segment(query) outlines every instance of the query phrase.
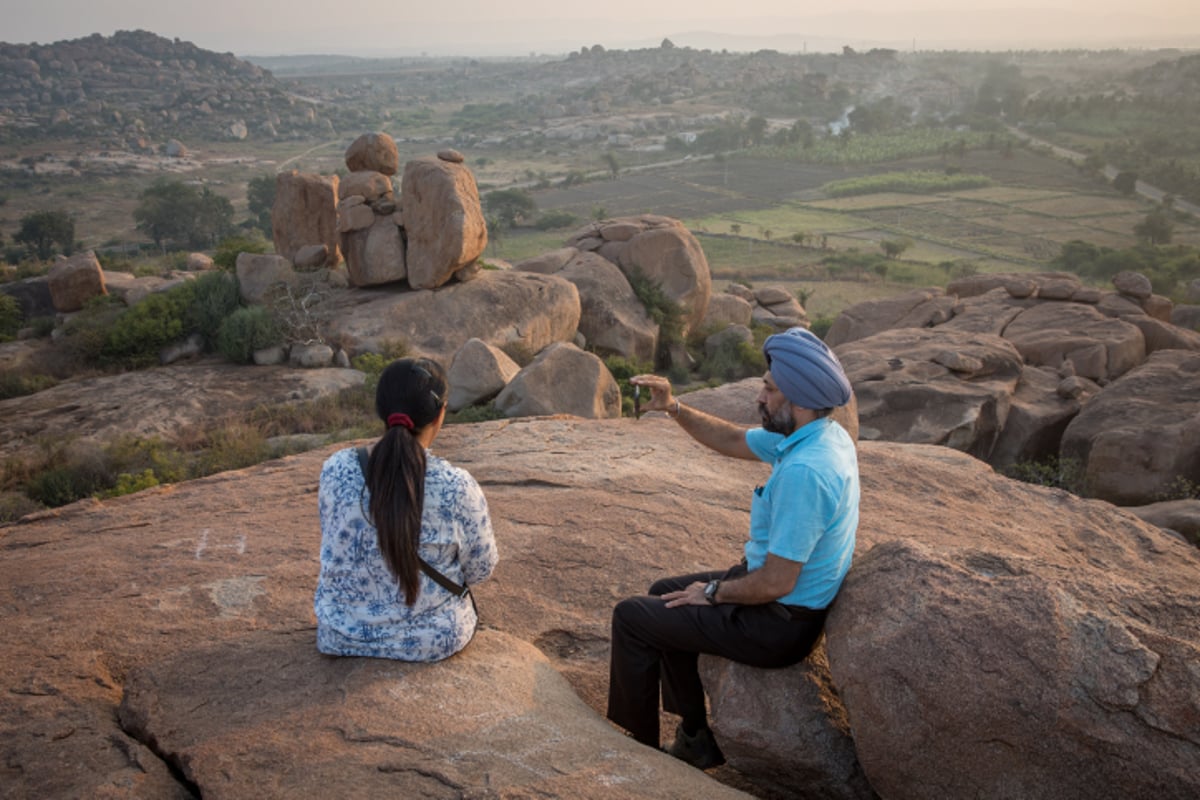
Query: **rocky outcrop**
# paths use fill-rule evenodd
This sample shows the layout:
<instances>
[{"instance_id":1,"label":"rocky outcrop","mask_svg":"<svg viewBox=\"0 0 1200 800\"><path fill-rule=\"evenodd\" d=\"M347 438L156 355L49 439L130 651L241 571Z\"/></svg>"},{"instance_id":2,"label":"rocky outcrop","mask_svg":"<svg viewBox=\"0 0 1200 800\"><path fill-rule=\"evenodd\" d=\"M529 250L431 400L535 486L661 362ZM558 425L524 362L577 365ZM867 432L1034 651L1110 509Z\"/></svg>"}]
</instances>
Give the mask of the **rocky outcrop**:
<instances>
[{"instance_id":1,"label":"rocky outcrop","mask_svg":"<svg viewBox=\"0 0 1200 800\"><path fill-rule=\"evenodd\" d=\"M399 170L399 156L397 147L393 138L385 133L373 132L361 135L353 141L346 151L345 160L347 166L353 174L362 171L390 176L397 174Z\"/></svg>"},{"instance_id":2,"label":"rocky outcrop","mask_svg":"<svg viewBox=\"0 0 1200 800\"><path fill-rule=\"evenodd\" d=\"M501 350L477 338L471 338L455 354L446 374L450 389L447 408L452 412L490 400L496 396L520 370L520 366Z\"/></svg>"},{"instance_id":3,"label":"rocky outcrop","mask_svg":"<svg viewBox=\"0 0 1200 800\"><path fill-rule=\"evenodd\" d=\"M863 303L846 310L832 325L827 339L837 342L837 353L854 364L853 384L860 398L863 438L946 444L970 453L999 468L1063 459L1067 462L1110 453L1095 464L1078 463L1086 479L1078 489L1133 506L1153 502L1163 490L1163 470L1176 470L1185 477L1196 472L1191 446L1174 435L1151 446L1158 425L1150 420L1138 448L1095 449L1076 440L1068 449L1064 436L1072 423L1151 356L1200 353L1200 336L1163 320L1170 317L1170 302L1150 292L1144 277L1131 273L1118 276L1113 293L1083 286L1076 276L1064 273L978 275L951 282L946 290L918 290L888 300ZM971 352L960 345L963 336L984 336L1017 351L1015 383L1011 374L1002 385L980 380ZM1178 419L1194 412L1181 394L1162 410L1164 419ZM966 414L960 412L964 399L987 396L988 400ZM936 360L926 349L945 346ZM937 362L914 368L913 362Z\"/></svg>"},{"instance_id":4,"label":"rocky outcrop","mask_svg":"<svg viewBox=\"0 0 1200 800\"><path fill-rule=\"evenodd\" d=\"M107 294L103 270L94 253L89 251L60 260L53 265L47 275L47 283L54 308L57 312L71 312L80 310L90 299Z\"/></svg>"},{"instance_id":5,"label":"rocky outcrop","mask_svg":"<svg viewBox=\"0 0 1200 800\"><path fill-rule=\"evenodd\" d=\"M235 472L110 500L83 502L0 531L0 602L7 611L0 632L0 704L7 792L17 796L240 796L245 793L338 794L356 783L397 793L534 793L549 797L727 797L729 789L649 748L638 747L603 721L611 607L666 574L726 566L741 556L751 493L767 474L766 465L722 459L691 441L675 422L653 415L637 420L508 420L444 428L433 449L476 475L487 496L502 557L494 577L474 590L485 626L463 654L435 666L327 658L315 654L311 602L319 542L313 494L321 462L344 443ZM710 773L768 797L803 796L782 792L802 737L846 720L863 773L881 797L973 796L1186 798L1200 790L1200 739L1195 730L1200 552L1114 507L1003 479L977 460L944 448L863 441L859 453L864 489L857 562L828 622L827 651L832 680L772 672L767 684L720 688L714 726L738 761ZM793 714L788 732L754 753L749 718L770 703L766 726ZM162 758L197 785L175 784ZM801 703L779 693L778 685L804 689ZM845 767L824 777L825 786L845 778ZM584 700L574 703L554 671Z\"/></svg>"},{"instance_id":6,"label":"rocky outcrop","mask_svg":"<svg viewBox=\"0 0 1200 800\"><path fill-rule=\"evenodd\" d=\"M659 286L667 297L682 306L685 317L685 331L698 328L705 315L711 291L711 277L705 255L694 237L679 220L653 215L643 215L599 221L589 225L572 235L566 245L582 251L594 251L618 266L630 280L647 280Z\"/></svg>"}]
</instances>

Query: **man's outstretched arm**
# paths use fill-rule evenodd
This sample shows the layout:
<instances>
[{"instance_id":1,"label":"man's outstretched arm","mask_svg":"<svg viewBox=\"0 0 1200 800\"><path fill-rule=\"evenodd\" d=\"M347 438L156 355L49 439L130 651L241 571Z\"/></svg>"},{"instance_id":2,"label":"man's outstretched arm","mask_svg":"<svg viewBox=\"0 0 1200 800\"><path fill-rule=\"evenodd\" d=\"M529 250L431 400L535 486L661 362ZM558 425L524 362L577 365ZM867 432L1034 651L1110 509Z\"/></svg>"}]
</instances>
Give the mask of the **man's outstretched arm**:
<instances>
[{"instance_id":1,"label":"man's outstretched arm","mask_svg":"<svg viewBox=\"0 0 1200 800\"><path fill-rule=\"evenodd\" d=\"M745 441L746 428L682 404L672 394L670 382L665 378L653 374L635 376L629 381L634 385L650 389L651 399L642 407L647 411L659 410L665 412L679 423L686 432L702 444L723 455L750 460L758 460Z\"/></svg>"}]
</instances>

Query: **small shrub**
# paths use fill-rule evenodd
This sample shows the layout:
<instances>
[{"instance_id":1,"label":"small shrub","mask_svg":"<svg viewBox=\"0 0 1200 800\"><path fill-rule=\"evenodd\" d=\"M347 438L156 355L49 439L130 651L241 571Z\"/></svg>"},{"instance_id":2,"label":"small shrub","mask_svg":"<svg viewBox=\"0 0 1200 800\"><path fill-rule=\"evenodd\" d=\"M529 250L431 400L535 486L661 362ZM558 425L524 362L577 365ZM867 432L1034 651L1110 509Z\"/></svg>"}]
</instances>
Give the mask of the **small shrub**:
<instances>
[{"instance_id":1,"label":"small shrub","mask_svg":"<svg viewBox=\"0 0 1200 800\"><path fill-rule=\"evenodd\" d=\"M108 295L91 299L81 311L72 316L64 325L64 337L62 342L70 360L81 368L85 365L94 365L101 361L108 336L118 317L122 314L123 307Z\"/></svg>"},{"instance_id":2,"label":"small shrub","mask_svg":"<svg viewBox=\"0 0 1200 800\"><path fill-rule=\"evenodd\" d=\"M620 356L610 356L604 360L607 369L617 382L622 400L622 416L633 416L633 388L629 381L633 376L650 373L654 370L652 364Z\"/></svg>"},{"instance_id":3,"label":"small shrub","mask_svg":"<svg viewBox=\"0 0 1200 800\"><path fill-rule=\"evenodd\" d=\"M446 424L466 424L505 419L505 414L490 403L482 405L471 406L448 415L446 419Z\"/></svg>"},{"instance_id":4,"label":"small shrub","mask_svg":"<svg viewBox=\"0 0 1200 800\"><path fill-rule=\"evenodd\" d=\"M151 294L116 318L104 342L102 353L107 360L135 367L146 366L157 361L159 351L164 347L177 341L186 334L185 318L187 305L181 293L177 294L178 289L190 288L186 285L165 293Z\"/></svg>"},{"instance_id":5,"label":"small shrub","mask_svg":"<svg viewBox=\"0 0 1200 800\"><path fill-rule=\"evenodd\" d=\"M1200 483L1179 474L1169 486L1157 495L1157 501L1200 499Z\"/></svg>"},{"instance_id":6,"label":"small shrub","mask_svg":"<svg viewBox=\"0 0 1200 800\"><path fill-rule=\"evenodd\" d=\"M766 370L765 357L760 348L751 343L731 338L723 339L712 355L703 359L698 366L697 371L704 380L718 379L724 383L764 374Z\"/></svg>"},{"instance_id":7,"label":"small shrub","mask_svg":"<svg viewBox=\"0 0 1200 800\"><path fill-rule=\"evenodd\" d=\"M566 228L574 226L578 223L579 218L576 214L563 210L551 210L543 213L532 226L537 230L542 231Z\"/></svg>"},{"instance_id":8,"label":"small shrub","mask_svg":"<svg viewBox=\"0 0 1200 800\"><path fill-rule=\"evenodd\" d=\"M0 341L7 341L15 338L22 324L23 317L20 305L16 298L0 292Z\"/></svg>"},{"instance_id":9,"label":"small shrub","mask_svg":"<svg viewBox=\"0 0 1200 800\"><path fill-rule=\"evenodd\" d=\"M1063 489L1070 492L1079 493L1083 485L1083 474L1081 462L1072 458L1062 459L1052 456L1040 461L1017 462L1004 470L1005 475L1016 480L1041 486Z\"/></svg>"},{"instance_id":10,"label":"small shrub","mask_svg":"<svg viewBox=\"0 0 1200 800\"><path fill-rule=\"evenodd\" d=\"M105 498L117 497L131 494L160 485L160 483L153 470L148 468L144 470L139 474L123 473L118 474L116 485L111 489L101 494Z\"/></svg>"},{"instance_id":11,"label":"small shrub","mask_svg":"<svg viewBox=\"0 0 1200 800\"><path fill-rule=\"evenodd\" d=\"M828 333L835 319L829 316L821 316L811 321L809 330L819 338L823 340Z\"/></svg>"},{"instance_id":12,"label":"small shrub","mask_svg":"<svg viewBox=\"0 0 1200 800\"><path fill-rule=\"evenodd\" d=\"M250 363L256 350L277 345L283 343L283 336L277 321L268 310L260 306L252 306L237 309L221 322L216 338L217 350L226 358L236 363Z\"/></svg>"},{"instance_id":13,"label":"small shrub","mask_svg":"<svg viewBox=\"0 0 1200 800\"><path fill-rule=\"evenodd\" d=\"M666 295L660 284L649 279L643 272L635 268L628 275L630 286L652 320L659 325L658 352L656 356L657 365L668 363L670 346L682 341L684 322L683 307Z\"/></svg>"},{"instance_id":14,"label":"small shrub","mask_svg":"<svg viewBox=\"0 0 1200 800\"><path fill-rule=\"evenodd\" d=\"M199 455L195 464L194 473L197 477L224 471L240 469L259 463L269 457L269 448L261 431L246 423L234 422L206 433L206 448Z\"/></svg>"},{"instance_id":15,"label":"small shrub","mask_svg":"<svg viewBox=\"0 0 1200 800\"><path fill-rule=\"evenodd\" d=\"M189 332L199 332L204 339L206 349L211 350L215 349L220 329L223 321L240 308L241 303L239 286L236 277L229 273L218 271L211 271L202 275L193 282L192 301L187 310L186 324Z\"/></svg>"},{"instance_id":16,"label":"small shrub","mask_svg":"<svg viewBox=\"0 0 1200 800\"><path fill-rule=\"evenodd\" d=\"M6 370L0 372L0 400L34 394L56 385L58 381L51 376L40 374L24 374L19 372Z\"/></svg>"},{"instance_id":17,"label":"small shrub","mask_svg":"<svg viewBox=\"0 0 1200 800\"><path fill-rule=\"evenodd\" d=\"M34 476L26 486L26 493L31 499L51 508L63 506L94 494L107 488L112 485L92 464L68 464L46 470Z\"/></svg>"},{"instance_id":18,"label":"small shrub","mask_svg":"<svg viewBox=\"0 0 1200 800\"><path fill-rule=\"evenodd\" d=\"M0 492L0 525L10 524L31 513L41 510L43 506L24 494L16 492Z\"/></svg>"}]
</instances>

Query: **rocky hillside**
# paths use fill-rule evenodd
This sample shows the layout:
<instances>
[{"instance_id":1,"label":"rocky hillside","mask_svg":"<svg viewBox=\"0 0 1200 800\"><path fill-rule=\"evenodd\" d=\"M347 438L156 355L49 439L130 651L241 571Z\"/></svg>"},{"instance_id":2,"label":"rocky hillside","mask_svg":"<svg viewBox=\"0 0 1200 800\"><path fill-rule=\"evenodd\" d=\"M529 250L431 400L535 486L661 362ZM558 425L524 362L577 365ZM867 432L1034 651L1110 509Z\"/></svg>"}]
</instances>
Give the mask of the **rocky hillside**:
<instances>
[{"instance_id":1,"label":"rocky hillside","mask_svg":"<svg viewBox=\"0 0 1200 800\"><path fill-rule=\"evenodd\" d=\"M229 53L219 54L177 39L170 40L145 31L120 31L109 37L98 35L45 45L0 43L0 137L11 140L53 137L103 136L112 147L150 151L173 137L191 141L272 137L315 132L327 126L311 102L304 102L269 72Z\"/></svg>"}]
</instances>

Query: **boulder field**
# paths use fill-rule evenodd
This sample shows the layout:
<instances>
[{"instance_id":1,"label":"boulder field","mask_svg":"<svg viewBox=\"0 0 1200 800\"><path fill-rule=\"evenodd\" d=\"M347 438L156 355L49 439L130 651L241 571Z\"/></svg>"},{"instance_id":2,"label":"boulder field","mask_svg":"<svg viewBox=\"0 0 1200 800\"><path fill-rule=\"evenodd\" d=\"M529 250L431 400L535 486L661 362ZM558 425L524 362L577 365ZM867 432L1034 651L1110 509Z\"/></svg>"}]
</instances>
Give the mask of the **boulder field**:
<instances>
[{"instance_id":1,"label":"boulder field","mask_svg":"<svg viewBox=\"0 0 1200 800\"><path fill-rule=\"evenodd\" d=\"M863 508L856 562L829 619L826 641L807 663L767 673L708 658L704 666L717 732L731 763L708 776L630 740L603 720L611 607L662 575L728 565L739 558L752 490L768 473L765 465L731 461L704 450L661 414L639 420L541 417L448 427L433 449L476 475L488 497L502 558L494 578L475 589L483 626L464 653L434 666L318 655L311 604L317 569L316 485L321 462L341 444L232 472L110 500L82 502L0 529L0 682L0 785L5 796L153 797L344 796L352 786L364 793L430 797L668 798L685 796L856 797L1191 798L1200 791L1200 552L1111 504L1007 480L973 457L940 446L862 442Z\"/></svg>"}]
</instances>

